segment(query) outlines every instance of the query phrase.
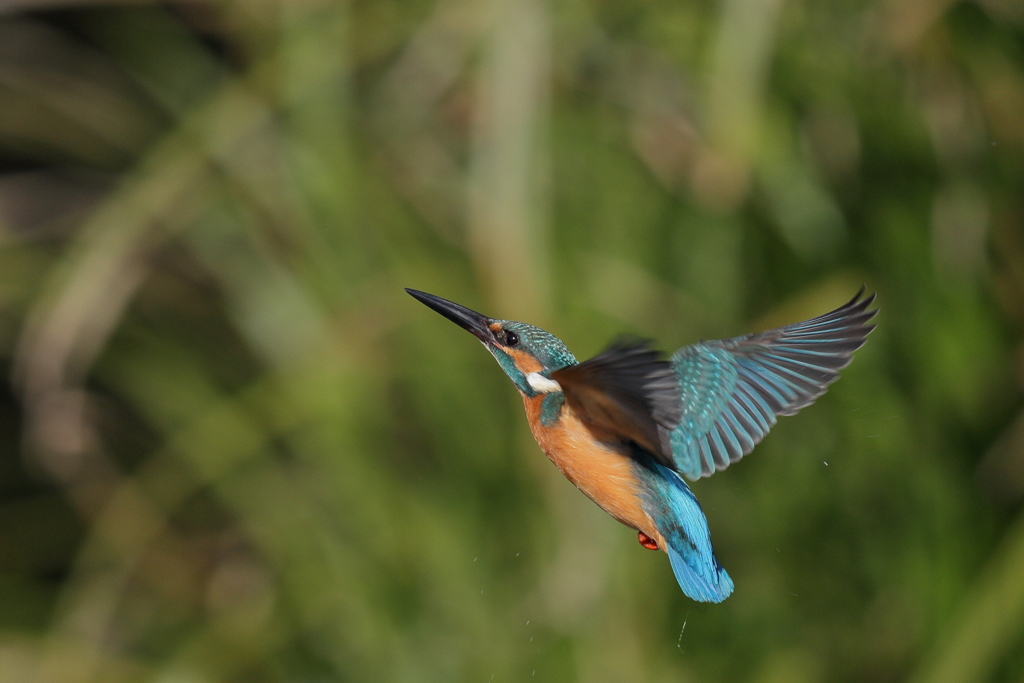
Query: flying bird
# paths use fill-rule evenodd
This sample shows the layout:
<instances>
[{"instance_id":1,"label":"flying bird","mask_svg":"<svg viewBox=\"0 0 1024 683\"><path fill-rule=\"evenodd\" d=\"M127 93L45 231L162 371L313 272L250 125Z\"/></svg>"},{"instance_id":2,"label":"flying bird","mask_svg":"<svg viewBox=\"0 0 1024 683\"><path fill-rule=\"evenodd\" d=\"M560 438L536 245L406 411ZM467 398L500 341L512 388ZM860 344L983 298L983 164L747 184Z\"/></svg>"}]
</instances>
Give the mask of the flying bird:
<instances>
[{"instance_id":1,"label":"flying bird","mask_svg":"<svg viewBox=\"0 0 1024 683\"><path fill-rule=\"evenodd\" d=\"M621 523L637 531L640 544L649 549L665 551L682 592L696 601L719 603L733 593L733 581L714 556L706 517L683 477L694 480L719 472L752 451L781 415L792 415L823 394L875 326L869 323L878 309L868 310L874 299L862 288L848 303L819 317L775 329L726 340L704 341L683 347L665 361L647 340L618 340L598 356L580 363L557 336L523 322L493 319L446 299L414 289L405 289L413 297L479 338L522 395L531 431L544 453L579 490Z\"/></svg>"}]
</instances>

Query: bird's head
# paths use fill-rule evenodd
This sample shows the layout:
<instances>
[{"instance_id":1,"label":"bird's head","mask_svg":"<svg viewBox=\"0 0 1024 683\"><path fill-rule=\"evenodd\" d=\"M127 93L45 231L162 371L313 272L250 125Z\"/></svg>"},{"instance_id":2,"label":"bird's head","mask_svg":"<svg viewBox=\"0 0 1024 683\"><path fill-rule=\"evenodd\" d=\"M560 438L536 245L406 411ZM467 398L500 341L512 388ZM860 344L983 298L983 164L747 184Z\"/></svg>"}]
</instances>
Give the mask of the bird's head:
<instances>
[{"instance_id":1,"label":"bird's head","mask_svg":"<svg viewBox=\"0 0 1024 683\"><path fill-rule=\"evenodd\" d=\"M549 377L551 372L578 363L576 359L561 340L544 330L522 322L492 319L463 306L434 295L406 288L410 295L474 335L484 344L519 390L528 396L559 391L561 387Z\"/></svg>"}]
</instances>

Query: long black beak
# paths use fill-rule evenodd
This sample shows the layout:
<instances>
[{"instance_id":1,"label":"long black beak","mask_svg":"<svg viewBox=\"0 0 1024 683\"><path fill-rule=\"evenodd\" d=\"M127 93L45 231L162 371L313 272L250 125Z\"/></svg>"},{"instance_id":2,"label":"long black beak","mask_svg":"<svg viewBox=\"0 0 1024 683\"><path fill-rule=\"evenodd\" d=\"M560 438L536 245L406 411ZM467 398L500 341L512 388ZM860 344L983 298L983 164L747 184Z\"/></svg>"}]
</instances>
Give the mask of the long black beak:
<instances>
[{"instance_id":1,"label":"long black beak","mask_svg":"<svg viewBox=\"0 0 1024 683\"><path fill-rule=\"evenodd\" d=\"M470 309L437 296L413 289L405 288L406 292L427 306L471 333L485 343L491 342L493 338L489 327L490 319Z\"/></svg>"}]
</instances>

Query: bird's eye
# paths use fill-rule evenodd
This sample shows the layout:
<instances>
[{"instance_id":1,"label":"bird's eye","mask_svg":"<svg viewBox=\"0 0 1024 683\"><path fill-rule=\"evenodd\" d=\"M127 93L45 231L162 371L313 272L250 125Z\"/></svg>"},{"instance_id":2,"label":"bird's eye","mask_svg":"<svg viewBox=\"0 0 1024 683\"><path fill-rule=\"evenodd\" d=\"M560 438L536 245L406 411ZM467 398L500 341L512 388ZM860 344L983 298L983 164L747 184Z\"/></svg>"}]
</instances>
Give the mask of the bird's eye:
<instances>
[{"instance_id":1,"label":"bird's eye","mask_svg":"<svg viewBox=\"0 0 1024 683\"><path fill-rule=\"evenodd\" d=\"M505 345L510 347L515 346L519 343L519 337L514 332L508 331L510 332L506 332L505 339Z\"/></svg>"}]
</instances>

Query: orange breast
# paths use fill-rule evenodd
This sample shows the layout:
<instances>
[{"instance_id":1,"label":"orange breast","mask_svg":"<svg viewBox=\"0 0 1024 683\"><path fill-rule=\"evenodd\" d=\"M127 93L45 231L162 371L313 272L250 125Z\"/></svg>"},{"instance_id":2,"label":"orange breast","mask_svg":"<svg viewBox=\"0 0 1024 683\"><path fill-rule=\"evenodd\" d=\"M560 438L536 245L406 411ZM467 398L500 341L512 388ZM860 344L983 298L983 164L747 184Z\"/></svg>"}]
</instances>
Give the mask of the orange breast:
<instances>
[{"instance_id":1,"label":"orange breast","mask_svg":"<svg viewBox=\"0 0 1024 683\"><path fill-rule=\"evenodd\" d=\"M545 454L572 483L593 501L619 521L654 538L661 548L665 547L664 539L640 504L640 483L635 475L629 458L606 447L594 439L593 435L573 414L568 405L564 406L560 419L550 427L543 426L540 419L543 394L532 398L524 396L524 402L532 433Z\"/></svg>"}]
</instances>

